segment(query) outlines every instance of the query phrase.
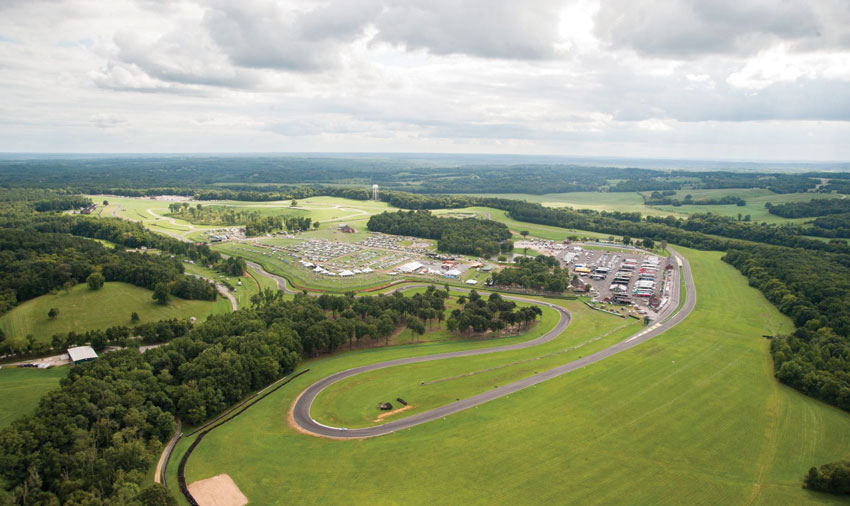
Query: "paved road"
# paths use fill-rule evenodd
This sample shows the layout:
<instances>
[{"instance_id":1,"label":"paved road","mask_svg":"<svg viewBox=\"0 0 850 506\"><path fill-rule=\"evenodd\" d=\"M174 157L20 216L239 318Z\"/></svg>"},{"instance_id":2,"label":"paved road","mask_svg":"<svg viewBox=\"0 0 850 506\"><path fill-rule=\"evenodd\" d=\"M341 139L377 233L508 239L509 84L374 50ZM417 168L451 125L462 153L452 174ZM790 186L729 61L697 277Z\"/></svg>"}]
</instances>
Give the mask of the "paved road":
<instances>
[{"instance_id":1,"label":"paved road","mask_svg":"<svg viewBox=\"0 0 850 506\"><path fill-rule=\"evenodd\" d=\"M680 282L678 269L674 269L672 284L674 289L666 308L658 315L656 322L630 337L608 348L558 367L435 409L373 427L358 429L346 429L326 426L315 421L310 415L312 403L320 392L337 381L365 372L399 365L513 350L531 347L552 340L563 332L569 324L569 313L560 307L546 303L540 303L559 310L561 317L555 328L543 336L531 341L501 347L455 352L393 360L354 368L331 375L309 386L296 400L292 410L292 415L295 422L303 431L317 435L339 438L357 438L381 436L456 413L535 385L599 361L644 342L666 331L687 317L695 306L696 294L690 267L686 259L671 250L675 258L682 264L686 287L686 299L680 311L675 313L680 300ZM529 300L520 298L504 296L516 300Z\"/></svg>"}]
</instances>

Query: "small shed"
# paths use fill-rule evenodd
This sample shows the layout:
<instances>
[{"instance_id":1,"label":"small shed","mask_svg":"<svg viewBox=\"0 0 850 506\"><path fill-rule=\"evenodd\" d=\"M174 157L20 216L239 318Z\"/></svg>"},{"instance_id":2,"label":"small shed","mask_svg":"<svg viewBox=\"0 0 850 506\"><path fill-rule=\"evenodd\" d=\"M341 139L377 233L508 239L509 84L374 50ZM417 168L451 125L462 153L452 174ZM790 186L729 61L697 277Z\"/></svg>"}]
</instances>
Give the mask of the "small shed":
<instances>
[{"instance_id":1,"label":"small shed","mask_svg":"<svg viewBox=\"0 0 850 506\"><path fill-rule=\"evenodd\" d=\"M79 347L67 348L68 355L72 363L75 365L79 363L90 361L96 359L97 355L91 346L77 346Z\"/></svg>"}]
</instances>

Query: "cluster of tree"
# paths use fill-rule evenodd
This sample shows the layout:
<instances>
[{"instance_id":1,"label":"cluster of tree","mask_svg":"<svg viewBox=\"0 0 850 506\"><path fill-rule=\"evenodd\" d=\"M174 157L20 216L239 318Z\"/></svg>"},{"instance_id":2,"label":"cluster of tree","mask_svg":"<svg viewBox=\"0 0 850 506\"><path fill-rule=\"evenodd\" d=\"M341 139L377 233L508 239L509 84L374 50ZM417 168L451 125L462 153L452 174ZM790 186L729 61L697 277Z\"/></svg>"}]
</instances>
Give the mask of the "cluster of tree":
<instances>
[{"instance_id":1,"label":"cluster of tree","mask_svg":"<svg viewBox=\"0 0 850 506\"><path fill-rule=\"evenodd\" d=\"M838 462L822 465L820 468L812 467L804 479L804 486L809 489L831 493L839 495L850 495L850 461L843 460Z\"/></svg>"},{"instance_id":2,"label":"cluster of tree","mask_svg":"<svg viewBox=\"0 0 850 506\"><path fill-rule=\"evenodd\" d=\"M704 199L695 200L691 194L686 194L682 200L674 198L667 193L675 194L675 192L661 192L653 191L649 198L644 199L645 205L671 205L677 207L684 205L729 205L746 206L746 201L740 197L734 196L725 196L720 198Z\"/></svg>"},{"instance_id":3,"label":"cluster of tree","mask_svg":"<svg viewBox=\"0 0 850 506\"><path fill-rule=\"evenodd\" d=\"M850 200L846 199L832 198L824 198L820 199L813 199L808 202L792 202L774 205L768 202L765 205L769 213L786 218L796 218L819 217L830 215L850 213Z\"/></svg>"},{"instance_id":4,"label":"cluster of tree","mask_svg":"<svg viewBox=\"0 0 850 506\"><path fill-rule=\"evenodd\" d=\"M195 224L212 225L225 225L229 226L246 223L260 218L260 211L252 210L241 210L231 207L213 205L204 206L200 203L193 205L187 202L169 203L169 216L185 220Z\"/></svg>"},{"instance_id":5,"label":"cluster of tree","mask_svg":"<svg viewBox=\"0 0 850 506\"><path fill-rule=\"evenodd\" d=\"M842 214L835 214L819 217L813 220L804 232L807 235L829 238L850 238L850 213L844 213Z\"/></svg>"},{"instance_id":6,"label":"cluster of tree","mask_svg":"<svg viewBox=\"0 0 850 506\"><path fill-rule=\"evenodd\" d=\"M439 251L487 257L498 254L501 250L500 242L510 239L511 233L507 226L499 222L474 218L442 218L432 215L429 211L421 210L419 211L399 211L394 213L386 212L371 217L367 224L367 228L372 231L396 235L413 236L423 238L436 239Z\"/></svg>"},{"instance_id":7,"label":"cluster of tree","mask_svg":"<svg viewBox=\"0 0 850 506\"><path fill-rule=\"evenodd\" d=\"M380 199L398 208L415 210L424 209L436 209L459 208L474 206L477 199L470 197L459 195L424 195L390 190L381 193Z\"/></svg>"},{"instance_id":8,"label":"cluster of tree","mask_svg":"<svg viewBox=\"0 0 850 506\"><path fill-rule=\"evenodd\" d=\"M168 294L189 300L215 300L216 296L216 292L215 285L210 281L200 278L192 276L180 276L166 284L168 288Z\"/></svg>"},{"instance_id":9,"label":"cluster of tree","mask_svg":"<svg viewBox=\"0 0 850 506\"><path fill-rule=\"evenodd\" d=\"M247 269L246 261L242 258L237 256L232 256L222 260L216 265L216 269L229 276L242 276Z\"/></svg>"},{"instance_id":10,"label":"cluster of tree","mask_svg":"<svg viewBox=\"0 0 850 506\"><path fill-rule=\"evenodd\" d=\"M42 232L62 233L82 237L105 240L128 248L137 249L143 247L185 257L204 264L214 264L220 260L221 256L206 245L196 245L152 232L139 223L115 218L98 218L82 216L52 215L19 215L12 219L0 220L0 227L11 228L31 229Z\"/></svg>"},{"instance_id":11,"label":"cluster of tree","mask_svg":"<svg viewBox=\"0 0 850 506\"><path fill-rule=\"evenodd\" d=\"M272 233L285 229L290 232L308 231L312 225L316 229L320 222L313 222L311 217L295 216L267 216L251 221L245 225L245 233L248 237Z\"/></svg>"},{"instance_id":12,"label":"cluster of tree","mask_svg":"<svg viewBox=\"0 0 850 506\"><path fill-rule=\"evenodd\" d=\"M77 195L57 195L50 198L37 201L33 203L33 207L37 212L58 211L63 211L85 207L93 204L90 198Z\"/></svg>"},{"instance_id":13,"label":"cluster of tree","mask_svg":"<svg viewBox=\"0 0 850 506\"><path fill-rule=\"evenodd\" d=\"M531 290L561 293L568 287L571 277L568 269L561 269L559 261L555 257L541 255L533 258L525 257L516 257L517 267L504 269L491 275L493 285L505 287L517 287Z\"/></svg>"},{"instance_id":14,"label":"cluster of tree","mask_svg":"<svg viewBox=\"0 0 850 506\"><path fill-rule=\"evenodd\" d=\"M462 309L454 309L447 321L447 329L465 334L480 333L490 330L495 332L514 327L518 329L522 326L527 327L534 321L538 315L542 315L542 310L537 306L524 307L517 309L517 305L512 301L506 300L497 293L492 293L485 301L476 290L472 290L468 297L460 297L459 301L462 305Z\"/></svg>"}]
</instances>

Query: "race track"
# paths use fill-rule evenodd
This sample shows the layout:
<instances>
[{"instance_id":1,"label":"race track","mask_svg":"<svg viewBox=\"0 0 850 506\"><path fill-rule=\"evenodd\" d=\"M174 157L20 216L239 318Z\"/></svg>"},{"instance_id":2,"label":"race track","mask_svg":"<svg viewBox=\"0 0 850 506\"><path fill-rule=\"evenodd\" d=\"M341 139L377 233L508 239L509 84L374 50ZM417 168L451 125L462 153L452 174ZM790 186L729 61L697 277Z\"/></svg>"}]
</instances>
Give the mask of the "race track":
<instances>
[{"instance_id":1,"label":"race track","mask_svg":"<svg viewBox=\"0 0 850 506\"><path fill-rule=\"evenodd\" d=\"M550 303L504 295L505 298L548 306L559 311L561 320L550 332L534 340L500 347L445 353L433 355L400 359L371 364L342 371L322 379L306 388L293 404L291 413L294 423L304 432L318 436L338 438L361 438L381 436L456 413L535 385L586 366L638 345L668 330L688 316L695 306L696 294L690 267L686 259L671 249L673 260L681 262L686 288L685 300L680 310L676 313L680 300L680 282L678 269L673 269L672 292L667 305L652 324L621 342L588 356L477 395L435 409L373 427L353 429L326 426L315 421L310 415L311 406L319 393L335 382L365 372L400 365L523 349L550 341L560 335L569 326L570 316L566 310Z\"/></svg>"}]
</instances>

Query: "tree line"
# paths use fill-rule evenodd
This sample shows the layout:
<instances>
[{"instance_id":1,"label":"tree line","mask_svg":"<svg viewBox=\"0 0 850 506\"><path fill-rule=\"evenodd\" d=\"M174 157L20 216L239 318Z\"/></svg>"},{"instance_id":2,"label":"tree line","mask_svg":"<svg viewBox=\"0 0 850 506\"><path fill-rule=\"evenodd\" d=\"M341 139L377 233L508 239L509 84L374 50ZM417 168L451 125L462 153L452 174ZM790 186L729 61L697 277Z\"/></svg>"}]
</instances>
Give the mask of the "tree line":
<instances>
[{"instance_id":1,"label":"tree line","mask_svg":"<svg viewBox=\"0 0 850 506\"><path fill-rule=\"evenodd\" d=\"M675 207L679 207L683 205L729 205L746 206L746 201L740 197L727 195L720 198L698 199L694 199L691 194L686 194L682 200L673 198L676 192L672 191L665 191L663 192L653 191L649 198L644 198L645 205L671 205Z\"/></svg>"},{"instance_id":2,"label":"tree line","mask_svg":"<svg viewBox=\"0 0 850 506\"><path fill-rule=\"evenodd\" d=\"M515 261L517 266L512 268L507 268L492 274L491 278L493 285L501 287L516 287L538 291L545 291L555 293L561 293L568 288L571 277L568 269L562 269L558 260L551 256L540 255L532 258L526 257L517 257Z\"/></svg>"},{"instance_id":3,"label":"tree line","mask_svg":"<svg viewBox=\"0 0 850 506\"><path fill-rule=\"evenodd\" d=\"M765 205L769 213L786 218L799 218L820 217L829 215L850 213L850 200L837 198L823 198L821 199L812 199L808 202L792 202L774 205L768 202Z\"/></svg>"},{"instance_id":4,"label":"tree line","mask_svg":"<svg viewBox=\"0 0 850 506\"><path fill-rule=\"evenodd\" d=\"M462 296L458 299L462 308L454 309L447 321L447 329L467 334L476 333L482 333L488 331L498 332L507 328L512 328L518 331L522 328L528 328L530 324L536 320L537 316L542 315L542 310L537 306L519 307L512 301L505 299L498 293L491 293L486 300L473 288L468 297Z\"/></svg>"}]
</instances>

